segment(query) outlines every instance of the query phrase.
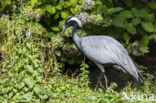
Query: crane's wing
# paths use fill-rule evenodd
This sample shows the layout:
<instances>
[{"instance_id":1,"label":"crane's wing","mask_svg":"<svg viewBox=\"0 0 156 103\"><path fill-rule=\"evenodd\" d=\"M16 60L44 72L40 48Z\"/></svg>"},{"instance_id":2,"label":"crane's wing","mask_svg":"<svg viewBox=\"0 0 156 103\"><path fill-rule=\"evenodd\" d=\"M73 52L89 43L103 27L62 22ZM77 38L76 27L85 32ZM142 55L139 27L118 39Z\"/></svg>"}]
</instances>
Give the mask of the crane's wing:
<instances>
[{"instance_id":1,"label":"crane's wing","mask_svg":"<svg viewBox=\"0 0 156 103\"><path fill-rule=\"evenodd\" d=\"M110 63L117 64L121 63L126 65L127 63L124 56L128 56L128 54L124 47L117 41L114 39L108 36L87 36L89 37L85 37L81 39L80 46L81 50L83 51L85 55L93 61L101 64L105 64Z\"/></svg>"},{"instance_id":2,"label":"crane's wing","mask_svg":"<svg viewBox=\"0 0 156 103\"><path fill-rule=\"evenodd\" d=\"M82 38L81 37L80 46L80 47L83 53L90 59L94 62L96 63L105 64L115 64L118 69L123 69L121 70L125 71L131 75L135 80L139 81L138 72L137 68L136 68L128 54L128 53L124 47L117 41L111 37L107 36L90 36Z\"/></svg>"}]
</instances>

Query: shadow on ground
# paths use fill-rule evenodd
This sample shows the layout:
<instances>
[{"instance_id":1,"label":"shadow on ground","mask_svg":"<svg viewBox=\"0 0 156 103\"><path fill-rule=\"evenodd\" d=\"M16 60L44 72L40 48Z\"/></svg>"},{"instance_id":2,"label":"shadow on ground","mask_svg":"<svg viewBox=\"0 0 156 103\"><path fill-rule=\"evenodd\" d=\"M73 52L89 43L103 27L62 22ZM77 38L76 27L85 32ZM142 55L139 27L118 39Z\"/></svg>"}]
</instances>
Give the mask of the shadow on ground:
<instances>
[{"instance_id":1,"label":"shadow on ground","mask_svg":"<svg viewBox=\"0 0 156 103\"><path fill-rule=\"evenodd\" d=\"M104 69L106 70L106 74L108 81L108 85L109 87L110 83L114 82L117 83L118 87L115 89L118 90L123 89L127 84L127 83L132 81L132 80L129 75L122 72L123 71L118 71L113 68L108 67ZM90 62L88 63L89 65L89 69L88 67L89 73L89 78L91 83L90 86L93 90L96 86L98 78L101 72L95 65L95 64ZM69 69L64 69L63 72L63 74L67 74L69 76L74 78L75 77L80 74L80 69L79 71L80 66L78 65L67 65L63 68L67 68ZM105 86L105 82L104 78L102 78L100 84L99 83L98 87L102 87L104 90Z\"/></svg>"}]
</instances>

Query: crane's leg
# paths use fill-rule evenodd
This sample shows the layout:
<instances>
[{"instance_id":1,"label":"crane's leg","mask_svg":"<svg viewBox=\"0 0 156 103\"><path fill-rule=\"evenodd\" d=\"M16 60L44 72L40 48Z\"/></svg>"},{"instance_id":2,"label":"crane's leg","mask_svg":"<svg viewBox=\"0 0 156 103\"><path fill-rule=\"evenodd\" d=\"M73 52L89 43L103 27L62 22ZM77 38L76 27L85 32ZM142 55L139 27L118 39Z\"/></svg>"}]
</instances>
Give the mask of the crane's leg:
<instances>
[{"instance_id":1,"label":"crane's leg","mask_svg":"<svg viewBox=\"0 0 156 103\"><path fill-rule=\"evenodd\" d=\"M97 66L98 66L98 68L101 70L102 73L101 74L103 74L105 80L105 84L106 84L106 90L108 88L108 81L106 75L105 75L105 69L104 69L104 66L100 64L98 64L96 63ZM100 77L100 80L101 80L101 77ZM102 76L100 75L100 76ZM98 81L100 81L98 80ZM98 82L97 83L98 83Z\"/></svg>"},{"instance_id":2,"label":"crane's leg","mask_svg":"<svg viewBox=\"0 0 156 103\"><path fill-rule=\"evenodd\" d=\"M94 90L97 90L98 85L100 82L103 74L102 71L99 77L98 78L98 82L97 80L96 86Z\"/></svg>"},{"instance_id":3,"label":"crane's leg","mask_svg":"<svg viewBox=\"0 0 156 103\"><path fill-rule=\"evenodd\" d=\"M105 74L105 72L103 72L103 75L105 80L106 86L106 90L108 87L108 82L107 78Z\"/></svg>"}]
</instances>

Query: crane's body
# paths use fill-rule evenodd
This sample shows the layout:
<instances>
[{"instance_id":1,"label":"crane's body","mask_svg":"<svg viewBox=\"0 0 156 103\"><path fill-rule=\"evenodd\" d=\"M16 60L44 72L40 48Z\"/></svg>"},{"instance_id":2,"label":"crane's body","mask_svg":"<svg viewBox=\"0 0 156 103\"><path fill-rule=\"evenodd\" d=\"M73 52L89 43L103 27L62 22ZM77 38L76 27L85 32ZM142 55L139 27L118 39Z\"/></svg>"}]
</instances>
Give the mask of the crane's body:
<instances>
[{"instance_id":1,"label":"crane's body","mask_svg":"<svg viewBox=\"0 0 156 103\"><path fill-rule=\"evenodd\" d=\"M81 49L85 55L93 61L98 63L101 64L105 64L109 63L114 64L118 64L120 62L124 62L123 57L122 60L120 60L123 55L121 54L128 55L127 51L126 51L120 43L111 37L107 36L88 36L80 39L80 44L79 48L81 48Z\"/></svg>"},{"instance_id":2,"label":"crane's body","mask_svg":"<svg viewBox=\"0 0 156 103\"><path fill-rule=\"evenodd\" d=\"M124 47L116 40L113 38L109 36L88 36L80 38L77 34L76 30L77 30L78 27L82 27L81 21L78 18L74 17L68 17L66 20L65 25L65 29L70 26L73 26L72 36L73 40L75 43L78 49L92 61L94 62L101 71L102 72L98 80L98 82L100 81L102 74L103 74L106 81L106 88L107 86L107 79L105 75L105 72L104 65L108 65L107 64L111 65L116 68L121 70L126 73L127 73L139 84L143 84L143 78L139 70L134 64L132 60L128 54L128 53Z\"/></svg>"}]
</instances>

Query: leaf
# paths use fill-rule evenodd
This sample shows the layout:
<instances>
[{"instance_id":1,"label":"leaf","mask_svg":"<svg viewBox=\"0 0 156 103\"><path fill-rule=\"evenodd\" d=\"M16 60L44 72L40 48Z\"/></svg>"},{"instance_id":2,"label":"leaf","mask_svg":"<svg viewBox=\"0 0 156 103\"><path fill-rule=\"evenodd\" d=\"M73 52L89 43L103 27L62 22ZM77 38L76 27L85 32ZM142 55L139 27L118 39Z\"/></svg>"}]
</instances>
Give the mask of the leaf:
<instances>
[{"instance_id":1,"label":"leaf","mask_svg":"<svg viewBox=\"0 0 156 103\"><path fill-rule=\"evenodd\" d=\"M124 19L134 18L133 17L133 16L131 12L132 11L127 10L122 12L121 11L120 16Z\"/></svg>"},{"instance_id":2,"label":"leaf","mask_svg":"<svg viewBox=\"0 0 156 103\"><path fill-rule=\"evenodd\" d=\"M68 13L63 11L62 13L61 11L61 16L64 20L65 19L70 15Z\"/></svg>"},{"instance_id":3,"label":"leaf","mask_svg":"<svg viewBox=\"0 0 156 103\"><path fill-rule=\"evenodd\" d=\"M16 22L20 24L24 24L25 22L26 21L22 19L18 19Z\"/></svg>"},{"instance_id":4,"label":"leaf","mask_svg":"<svg viewBox=\"0 0 156 103\"><path fill-rule=\"evenodd\" d=\"M123 0L124 4L125 4L129 7L132 7L133 5L133 0Z\"/></svg>"},{"instance_id":5,"label":"leaf","mask_svg":"<svg viewBox=\"0 0 156 103\"><path fill-rule=\"evenodd\" d=\"M156 2L149 2L148 5L149 8L152 9L156 9Z\"/></svg>"},{"instance_id":6,"label":"leaf","mask_svg":"<svg viewBox=\"0 0 156 103\"><path fill-rule=\"evenodd\" d=\"M24 79L25 84L30 88L32 88L34 86L34 82L33 82L32 78L28 77Z\"/></svg>"},{"instance_id":7,"label":"leaf","mask_svg":"<svg viewBox=\"0 0 156 103\"><path fill-rule=\"evenodd\" d=\"M90 96L90 100L92 101L96 101L97 100L97 96Z\"/></svg>"},{"instance_id":8,"label":"leaf","mask_svg":"<svg viewBox=\"0 0 156 103\"><path fill-rule=\"evenodd\" d=\"M64 0L60 0L59 5L65 5L65 4Z\"/></svg>"},{"instance_id":9,"label":"leaf","mask_svg":"<svg viewBox=\"0 0 156 103\"><path fill-rule=\"evenodd\" d=\"M101 1L97 0L95 1L95 5L100 6L106 6L104 5L103 5ZM80 1L82 0L78 0Z\"/></svg>"},{"instance_id":10,"label":"leaf","mask_svg":"<svg viewBox=\"0 0 156 103\"><path fill-rule=\"evenodd\" d=\"M44 100L48 99L48 95L46 94L42 95L40 95L38 96L42 99L40 100Z\"/></svg>"},{"instance_id":11,"label":"leaf","mask_svg":"<svg viewBox=\"0 0 156 103\"><path fill-rule=\"evenodd\" d=\"M101 7L99 7L99 10L102 15L103 14L107 14L108 12L108 10L106 6L105 5Z\"/></svg>"},{"instance_id":12,"label":"leaf","mask_svg":"<svg viewBox=\"0 0 156 103\"><path fill-rule=\"evenodd\" d=\"M118 15L117 17L116 15L116 17L112 19L112 24L117 27L125 28L125 24L123 19Z\"/></svg>"},{"instance_id":13,"label":"leaf","mask_svg":"<svg viewBox=\"0 0 156 103\"><path fill-rule=\"evenodd\" d=\"M20 35L21 31L20 30L16 30L15 33L16 35Z\"/></svg>"},{"instance_id":14,"label":"leaf","mask_svg":"<svg viewBox=\"0 0 156 103\"><path fill-rule=\"evenodd\" d=\"M75 7L77 4L77 0L70 0L71 4L72 2L72 7Z\"/></svg>"},{"instance_id":15,"label":"leaf","mask_svg":"<svg viewBox=\"0 0 156 103\"><path fill-rule=\"evenodd\" d=\"M127 32L125 32L122 37L126 42L126 44L128 44L130 39L130 37Z\"/></svg>"},{"instance_id":16,"label":"leaf","mask_svg":"<svg viewBox=\"0 0 156 103\"><path fill-rule=\"evenodd\" d=\"M37 2L37 0L31 0L31 7L34 7Z\"/></svg>"},{"instance_id":17,"label":"leaf","mask_svg":"<svg viewBox=\"0 0 156 103\"><path fill-rule=\"evenodd\" d=\"M111 14L119 12L124 9L120 7L115 7L117 8L112 8L108 9L108 14Z\"/></svg>"},{"instance_id":18,"label":"leaf","mask_svg":"<svg viewBox=\"0 0 156 103\"><path fill-rule=\"evenodd\" d=\"M135 25L135 26L139 24L140 24L141 20L138 18L134 18L132 21L133 25Z\"/></svg>"},{"instance_id":19,"label":"leaf","mask_svg":"<svg viewBox=\"0 0 156 103\"><path fill-rule=\"evenodd\" d=\"M43 35L43 37L47 37L50 38L56 34L52 32L50 32L48 33Z\"/></svg>"},{"instance_id":20,"label":"leaf","mask_svg":"<svg viewBox=\"0 0 156 103\"><path fill-rule=\"evenodd\" d=\"M51 10L51 14L54 14L56 11L55 7L52 7Z\"/></svg>"},{"instance_id":21,"label":"leaf","mask_svg":"<svg viewBox=\"0 0 156 103\"><path fill-rule=\"evenodd\" d=\"M38 87L34 87L34 89L33 89L36 94L37 94L42 90Z\"/></svg>"},{"instance_id":22,"label":"leaf","mask_svg":"<svg viewBox=\"0 0 156 103\"><path fill-rule=\"evenodd\" d=\"M154 13L150 14L148 14L144 20L147 21L153 22L155 20Z\"/></svg>"},{"instance_id":23,"label":"leaf","mask_svg":"<svg viewBox=\"0 0 156 103\"><path fill-rule=\"evenodd\" d=\"M37 78L36 78L38 82L40 82L41 84L42 80L42 76L37 76Z\"/></svg>"},{"instance_id":24,"label":"leaf","mask_svg":"<svg viewBox=\"0 0 156 103\"><path fill-rule=\"evenodd\" d=\"M74 14L75 13L74 8L70 8L71 13Z\"/></svg>"},{"instance_id":25,"label":"leaf","mask_svg":"<svg viewBox=\"0 0 156 103\"><path fill-rule=\"evenodd\" d=\"M144 47L148 46L149 42L149 39L147 35L144 35L141 41L141 46L146 46Z\"/></svg>"},{"instance_id":26,"label":"leaf","mask_svg":"<svg viewBox=\"0 0 156 103\"><path fill-rule=\"evenodd\" d=\"M137 33L136 30L136 28L132 25L134 24L131 23L127 24L126 29L129 33L133 35Z\"/></svg>"},{"instance_id":27,"label":"leaf","mask_svg":"<svg viewBox=\"0 0 156 103\"><path fill-rule=\"evenodd\" d=\"M50 14L54 14L56 11L55 7L51 6L52 5L47 5L46 7L46 11L50 13Z\"/></svg>"},{"instance_id":28,"label":"leaf","mask_svg":"<svg viewBox=\"0 0 156 103\"><path fill-rule=\"evenodd\" d=\"M34 71L32 66L30 65L26 65L27 70L31 73L35 72Z\"/></svg>"},{"instance_id":29,"label":"leaf","mask_svg":"<svg viewBox=\"0 0 156 103\"><path fill-rule=\"evenodd\" d=\"M66 8L70 8L68 7L72 6L72 4L73 3L69 2L66 1L64 7Z\"/></svg>"},{"instance_id":30,"label":"leaf","mask_svg":"<svg viewBox=\"0 0 156 103\"><path fill-rule=\"evenodd\" d=\"M144 55L144 53L148 53L149 52L148 48L149 49L148 47L142 46L141 45L140 50Z\"/></svg>"},{"instance_id":31,"label":"leaf","mask_svg":"<svg viewBox=\"0 0 156 103\"><path fill-rule=\"evenodd\" d=\"M153 24L150 22L142 22L141 25L145 31L149 32L153 32L154 30Z\"/></svg>"},{"instance_id":32,"label":"leaf","mask_svg":"<svg viewBox=\"0 0 156 103\"><path fill-rule=\"evenodd\" d=\"M149 16L149 15L146 9L140 9L132 8L131 10L134 16L136 16L138 18L145 18Z\"/></svg>"},{"instance_id":33,"label":"leaf","mask_svg":"<svg viewBox=\"0 0 156 103\"><path fill-rule=\"evenodd\" d=\"M33 62L35 68L38 67L39 67L39 60L38 59L34 59Z\"/></svg>"},{"instance_id":34,"label":"leaf","mask_svg":"<svg viewBox=\"0 0 156 103\"><path fill-rule=\"evenodd\" d=\"M24 84L26 83L22 82L20 83L18 88L20 89L24 87L26 85Z\"/></svg>"},{"instance_id":35,"label":"leaf","mask_svg":"<svg viewBox=\"0 0 156 103\"><path fill-rule=\"evenodd\" d=\"M154 25L154 32L156 32L156 22Z\"/></svg>"},{"instance_id":36,"label":"leaf","mask_svg":"<svg viewBox=\"0 0 156 103\"><path fill-rule=\"evenodd\" d=\"M17 89L13 89L13 92L16 93L19 91Z\"/></svg>"},{"instance_id":37,"label":"leaf","mask_svg":"<svg viewBox=\"0 0 156 103\"><path fill-rule=\"evenodd\" d=\"M22 100L24 100L31 101L33 96L32 93L34 92L28 92L24 93L24 94L20 96Z\"/></svg>"},{"instance_id":38,"label":"leaf","mask_svg":"<svg viewBox=\"0 0 156 103\"><path fill-rule=\"evenodd\" d=\"M60 31L60 29L56 26L51 28L53 31Z\"/></svg>"},{"instance_id":39,"label":"leaf","mask_svg":"<svg viewBox=\"0 0 156 103\"><path fill-rule=\"evenodd\" d=\"M56 13L54 16L54 20L57 20L59 17L59 13Z\"/></svg>"},{"instance_id":40,"label":"leaf","mask_svg":"<svg viewBox=\"0 0 156 103\"><path fill-rule=\"evenodd\" d=\"M134 16L135 15L137 17L139 17L139 13L138 9L134 8L131 9L131 10Z\"/></svg>"},{"instance_id":41,"label":"leaf","mask_svg":"<svg viewBox=\"0 0 156 103\"><path fill-rule=\"evenodd\" d=\"M156 34L153 34L149 36L149 39L154 39L156 42Z\"/></svg>"},{"instance_id":42,"label":"leaf","mask_svg":"<svg viewBox=\"0 0 156 103\"><path fill-rule=\"evenodd\" d=\"M57 8L55 9L62 10L62 4L61 6L60 4L55 7Z\"/></svg>"},{"instance_id":43,"label":"leaf","mask_svg":"<svg viewBox=\"0 0 156 103\"><path fill-rule=\"evenodd\" d=\"M26 43L26 47L29 49L31 49L31 44L30 43Z\"/></svg>"},{"instance_id":44,"label":"leaf","mask_svg":"<svg viewBox=\"0 0 156 103\"><path fill-rule=\"evenodd\" d=\"M14 94L13 92L10 92L8 96L11 98Z\"/></svg>"},{"instance_id":45,"label":"leaf","mask_svg":"<svg viewBox=\"0 0 156 103\"><path fill-rule=\"evenodd\" d=\"M62 51L58 50L54 52L56 53L55 54L60 57L61 56L61 52Z\"/></svg>"}]
</instances>

